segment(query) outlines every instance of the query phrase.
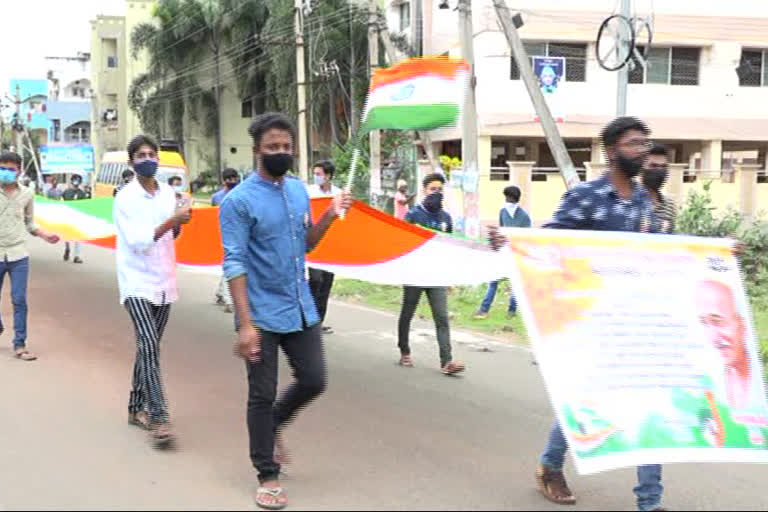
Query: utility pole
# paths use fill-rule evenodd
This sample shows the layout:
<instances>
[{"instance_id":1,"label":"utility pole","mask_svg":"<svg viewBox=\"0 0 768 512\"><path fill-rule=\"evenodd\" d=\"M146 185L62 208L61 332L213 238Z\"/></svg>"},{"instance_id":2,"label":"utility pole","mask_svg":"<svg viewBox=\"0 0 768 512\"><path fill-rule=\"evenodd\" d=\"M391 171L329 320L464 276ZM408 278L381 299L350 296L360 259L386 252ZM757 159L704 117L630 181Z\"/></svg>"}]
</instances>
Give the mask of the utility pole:
<instances>
[{"instance_id":1,"label":"utility pole","mask_svg":"<svg viewBox=\"0 0 768 512\"><path fill-rule=\"evenodd\" d=\"M373 130L369 132L370 158L370 169L369 176L370 182L369 191L371 203L373 204L373 199L382 194L381 185L381 136L379 130ZM378 41L379 35L376 10L376 0L368 0L368 34L369 62L370 76L373 77L374 72L379 66L379 48Z\"/></svg>"},{"instance_id":2,"label":"utility pole","mask_svg":"<svg viewBox=\"0 0 768 512\"><path fill-rule=\"evenodd\" d=\"M13 136L14 151L18 152L22 160L22 170L24 166L24 154L23 149L18 149L21 147L20 140L20 133L17 127L22 123L20 107L22 102L21 103L20 90L20 86L17 82L16 86L15 97L15 110L16 120L17 126L12 126L14 137Z\"/></svg>"},{"instance_id":3,"label":"utility pole","mask_svg":"<svg viewBox=\"0 0 768 512\"><path fill-rule=\"evenodd\" d=\"M571 159L538 83L534 75L528 55L517 31L517 27L504 0L493 0L493 4L520 72L521 77L527 89L543 129L548 145L568 189L579 183L580 179L574 167Z\"/></svg>"},{"instance_id":4,"label":"utility pole","mask_svg":"<svg viewBox=\"0 0 768 512\"><path fill-rule=\"evenodd\" d=\"M299 176L309 181L308 159L307 129L306 116L307 112L306 103L306 86L303 29L303 23L302 0L295 0L294 8L295 12L296 61L297 93L298 133L299 138L298 145L299 167L296 171L298 172Z\"/></svg>"},{"instance_id":5,"label":"utility pole","mask_svg":"<svg viewBox=\"0 0 768 512\"><path fill-rule=\"evenodd\" d=\"M474 70L473 34L471 0L458 0L459 26L459 34L463 59L467 62L469 69L469 83L466 91L462 113L462 160L464 175L463 185L464 189L464 233L471 238L477 237L480 233L479 214L479 180L477 111L475 99L475 91L476 79Z\"/></svg>"},{"instance_id":6,"label":"utility pole","mask_svg":"<svg viewBox=\"0 0 768 512\"><path fill-rule=\"evenodd\" d=\"M616 113L617 117L626 116L628 82L629 78L629 67L626 63L618 72L617 81L617 100ZM631 19L631 0L621 0L621 5L620 14L628 20ZM620 45L627 47L629 44L630 35L626 32L627 28L625 24L621 24L622 30ZM628 51L632 52L632 48L628 48Z\"/></svg>"}]
</instances>

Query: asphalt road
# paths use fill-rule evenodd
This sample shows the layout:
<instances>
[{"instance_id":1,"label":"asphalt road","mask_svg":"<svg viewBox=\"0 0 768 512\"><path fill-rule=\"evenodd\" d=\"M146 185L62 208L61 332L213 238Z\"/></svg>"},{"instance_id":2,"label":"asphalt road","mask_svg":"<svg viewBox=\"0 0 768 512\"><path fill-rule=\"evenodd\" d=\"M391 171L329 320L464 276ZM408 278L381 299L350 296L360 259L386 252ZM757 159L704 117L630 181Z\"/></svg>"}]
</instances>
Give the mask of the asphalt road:
<instances>
[{"instance_id":1,"label":"asphalt road","mask_svg":"<svg viewBox=\"0 0 768 512\"><path fill-rule=\"evenodd\" d=\"M252 509L256 478L248 458L245 418L246 386L244 364L232 356L232 317L211 304L216 277L180 271L180 300L174 307L164 342L163 365L172 418L181 443L175 452L156 452L149 446L144 433L126 424L127 400L135 347L128 315L118 304L112 252L85 246L83 266L61 261L62 247L49 247L33 239L29 345L41 359L30 364L11 358L9 332L1 338L7 349L0 353L0 406L4 420L0 426L0 509ZM337 331L325 339L330 379L328 392L302 414L286 435L295 460L283 481L294 510L303 509L459 509L463 510L506 509L557 510L536 493L532 475L553 417L542 382L527 350L459 331L453 333L456 355L468 363L468 372L461 378L446 378L437 371L437 347L429 324L417 323L413 354L417 367L407 370L396 365L395 316L332 301L328 321ZM755 465L679 464L665 467L666 506L676 510L737 509L765 510L768 505L765 489L768 467ZM633 510L634 469L577 477L569 465L567 474L580 503L568 510ZM7 279L1 309L8 328L11 318ZM282 370L281 383L287 382L288 372Z\"/></svg>"}]
</instances>

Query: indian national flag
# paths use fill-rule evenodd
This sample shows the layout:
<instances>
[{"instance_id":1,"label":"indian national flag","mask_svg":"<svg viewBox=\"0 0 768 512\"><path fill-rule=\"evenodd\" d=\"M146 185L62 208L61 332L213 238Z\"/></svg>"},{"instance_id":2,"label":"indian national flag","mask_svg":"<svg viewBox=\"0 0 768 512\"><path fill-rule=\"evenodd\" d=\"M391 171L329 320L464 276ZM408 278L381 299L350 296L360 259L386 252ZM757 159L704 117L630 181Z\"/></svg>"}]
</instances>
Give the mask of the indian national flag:
<instances>
[{"instance_id":1,"label":"indian national flag","mask_svg":"<svg viewBox=\"0 0 768 512\"><path fill-rule=\"evenodd\" d=\"M490 282L508 275L508 261L502 253L492 251L484 244L448 237L402 221L362 203L354 202L344 222L334 222L317 247L307 255L308 266L331 271L341 276L390 285L447 286ZM60 235L63 240L82 241L114 250L116 241L112 212L113 199L109 197L74 201L55 201L39 198L35 199L35 220L43 228ZM223 257L222 241L219 228L218 207L202 207L193 209L191 222L183 227L180 237L176 241L176 262L186 268L219 273ZM311 199L313 218L318 220L330 204L331 198L324 197Z\"/></svg>"},{"instance_id":2,"label":"indian national flag","mask_svg":"<svg viewBox=\"0 0 768 512\"><path fill-rule=\"evenodd\" d=\"M375 71L372 77L362 127L363 132L376 129L421 130L430 130L457 123L469 75L469 68L464 60L439 57L423 57L408 59L388 68L383 68Z\"/></svg>"}]
</instances>

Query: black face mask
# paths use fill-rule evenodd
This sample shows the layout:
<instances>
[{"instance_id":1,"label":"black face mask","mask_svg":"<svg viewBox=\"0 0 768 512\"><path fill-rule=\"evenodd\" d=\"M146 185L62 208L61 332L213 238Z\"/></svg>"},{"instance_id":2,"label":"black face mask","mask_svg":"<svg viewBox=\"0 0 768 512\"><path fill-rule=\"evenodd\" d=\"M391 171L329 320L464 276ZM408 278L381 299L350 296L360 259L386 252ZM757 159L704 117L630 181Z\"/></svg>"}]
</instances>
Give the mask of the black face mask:
<instances>
[{"instance_id":1,"label":"black face mask","mask_svg":"<svg viewBox=\"0 0 768 512\"><path fill-rule=\"evenodd\" d=\"M663 169L647 169L643 171L642 180L643 184L647 189L656 191L660 190L666 181L668 176L668 171Z\"/></svg>"},{"instance_id":2,"label":"black face mask","mask_svg":"<svg viewBox=\"0 0 768 512\"><path fill-rule=\"evenodd\" d=\"M638 175L642 170L645 157L644 156L633 158L627 157L620 152L616 152L616 161L621 172L627 177L631 179Z\"/></svg>"},{"instance_id":3,"label":"black face mask","mask_svg":"<svg viewBox=\"0 0 768 512\"><path fill-rule=\"evenodd\" d=\"M432 213L436 213L442 209L443 195L441 192L434 192L424 198L423 203L424 208L428 211Z\"/></svg>"},{"instance_id":4,"label":"black face mask","mask_svg":"<svg viewBox=\"0 0 768 512\"><path fill-rule=\"evenodd\" d=\"M282 177L286 172L292 168L293 164L293 156L288 153L276 153L272 154L262 154L262 163L265 171L270 175L276 178Z\"/></svg>"}]
</instances>

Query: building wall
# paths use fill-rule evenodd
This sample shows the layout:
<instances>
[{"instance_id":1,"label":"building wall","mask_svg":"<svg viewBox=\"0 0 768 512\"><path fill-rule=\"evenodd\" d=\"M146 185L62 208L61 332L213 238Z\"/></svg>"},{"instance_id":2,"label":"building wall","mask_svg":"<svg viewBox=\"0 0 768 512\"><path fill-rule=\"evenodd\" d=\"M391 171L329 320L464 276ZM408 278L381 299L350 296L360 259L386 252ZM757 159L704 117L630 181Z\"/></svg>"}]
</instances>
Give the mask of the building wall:
<instances>
[{"instance_id":1,"label":"building wall","mask_svg":"<svg viewBox=\"0 0 768 512\"><path fill-rule=\"evenodd\" d=\"M91 22L92 31L91 36L91 82L94 93L91 113L92 139L94 147L94 155L97 166L99 165L105 151L124 149L127 143L127 132L123 119L126 115L127 105L126 100L127 88L126 73L124 61L126 39L125 34L125 18L117 16L100 16ZM108 109L116 109L118 117L117 121L104 121L103 114Z\"/></svg>"}]
</instances>

